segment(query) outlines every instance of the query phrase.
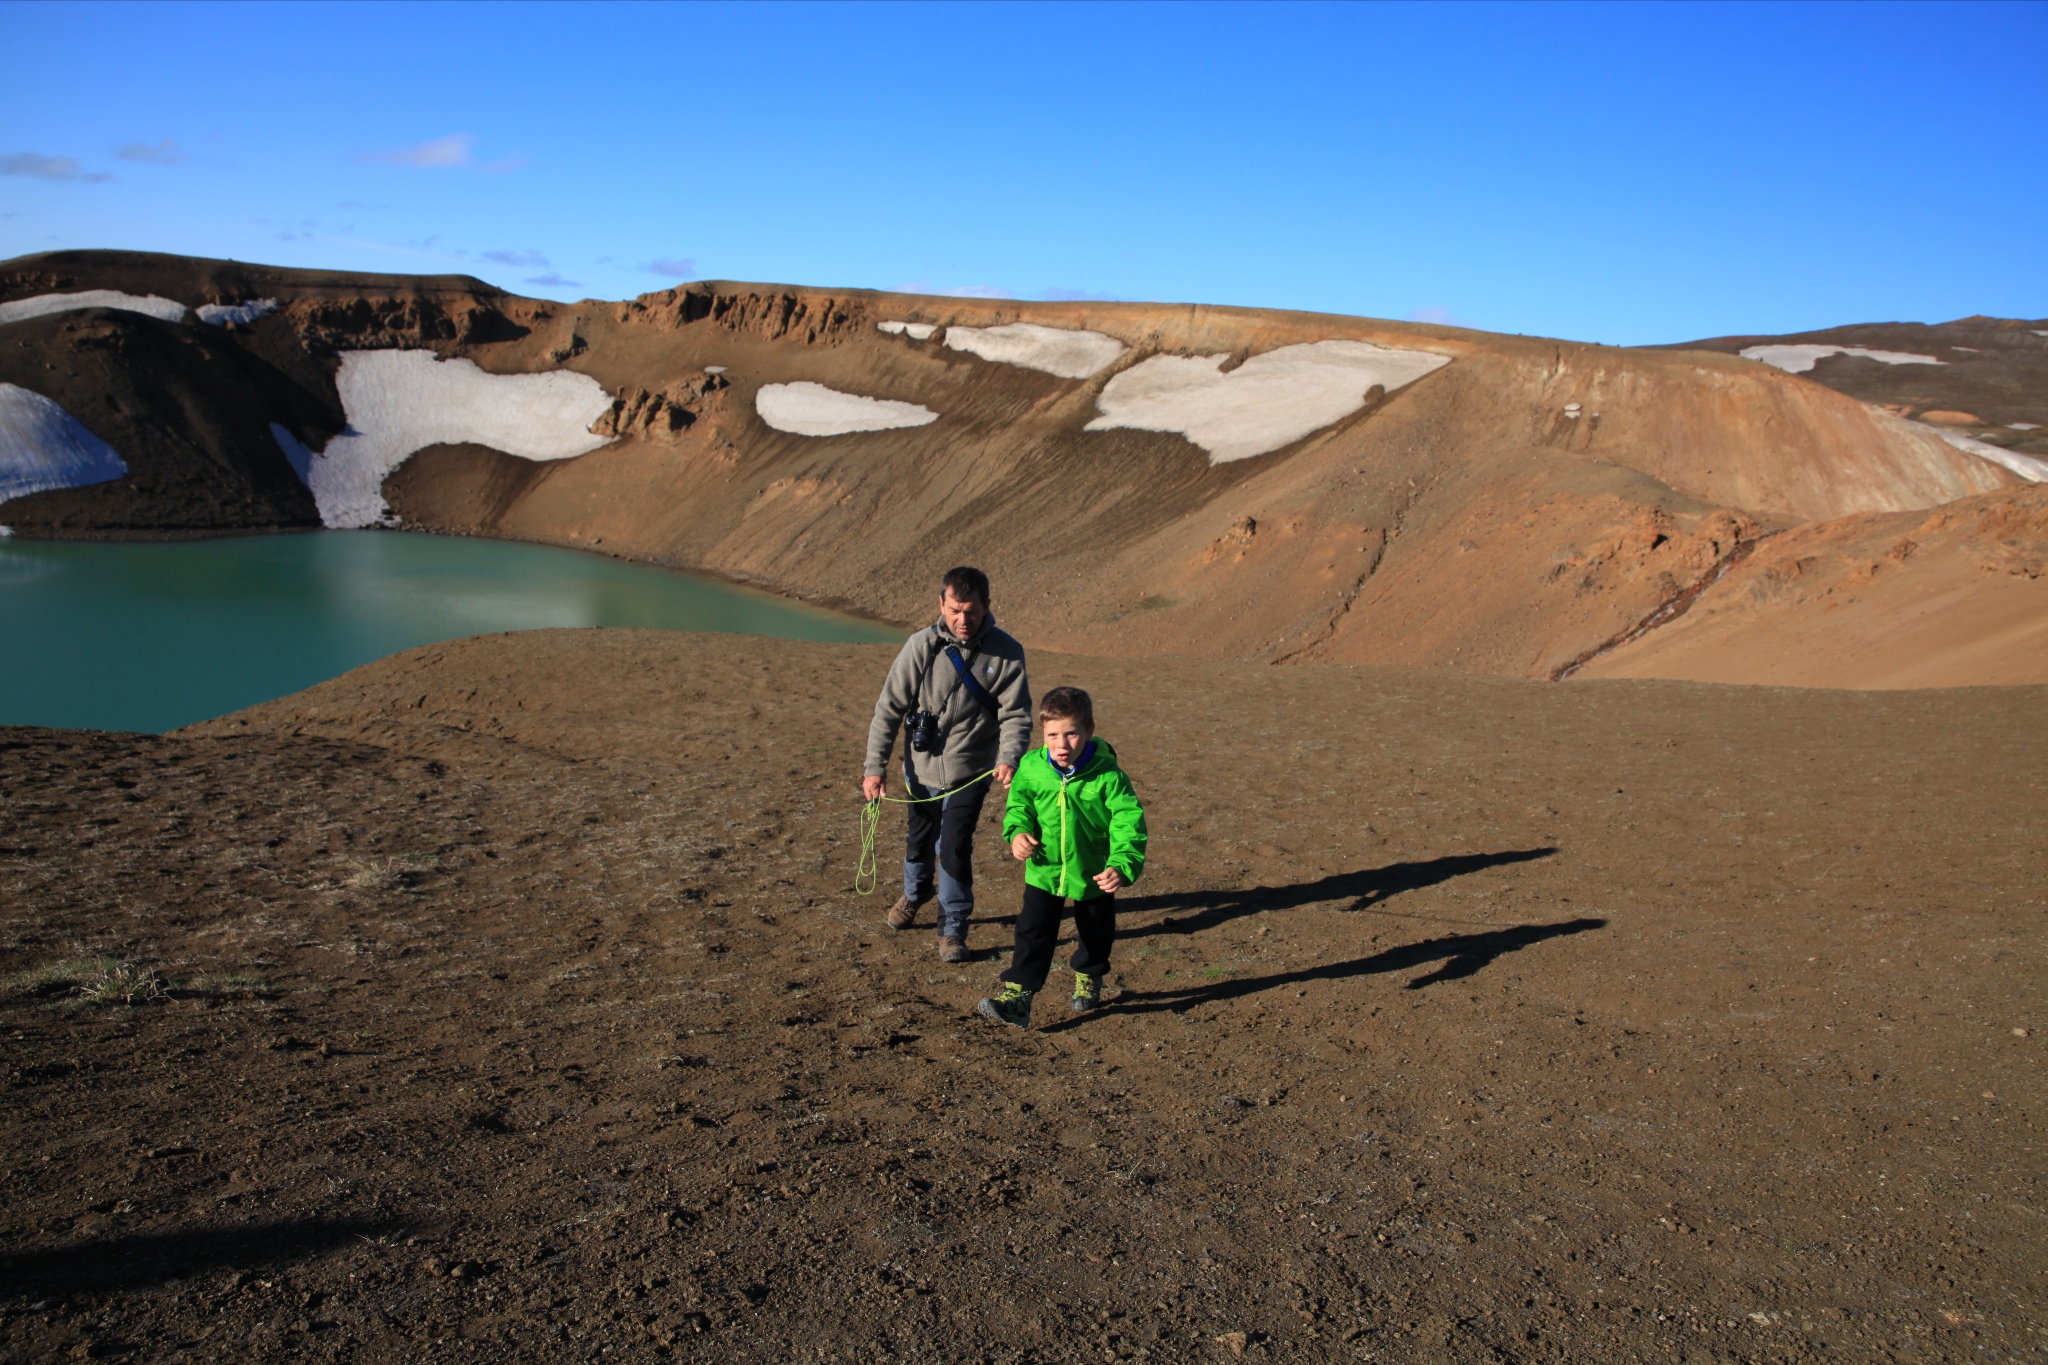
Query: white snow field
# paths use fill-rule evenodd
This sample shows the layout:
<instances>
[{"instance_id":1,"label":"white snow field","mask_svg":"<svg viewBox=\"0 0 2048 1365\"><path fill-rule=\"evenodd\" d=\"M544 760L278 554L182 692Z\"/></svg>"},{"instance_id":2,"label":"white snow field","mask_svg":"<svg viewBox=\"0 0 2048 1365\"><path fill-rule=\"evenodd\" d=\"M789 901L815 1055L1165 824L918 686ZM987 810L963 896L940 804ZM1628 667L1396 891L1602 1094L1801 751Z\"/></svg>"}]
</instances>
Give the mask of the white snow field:
<instances>
[{"instance_id":1,"label":"white snow field","mask_svg":"<svg viewBox=\"0 0 2048 1365\"><path fill-rule=\"evenodd\" d=\"M1930 424L1917 422L1913 424L1937 435L1953 447L1995 463L2030 481L2048 483L2048 461L2004 449L1995 445Z\"/></svg>"},{"instance_id":2,"label":"white snow field","mask_svg":"<svg viewBox=\"0 0 2048 1365\"><path fill-rule=\"evenodd\" d=\"M238 324L250 323L277 310L280 306L276 298L251 299L238 304L204 304L194 310L200 321L217 326L233 323Z\"/></svg>"},{"instance_id":3,"label":"white snow field","mask_svg":"<svg viewBox=\"0 0 2048 1365\"><path fill-rule=\"evenodd\" d=\"M65 294L46 294L0 304L0 325L55 313L98 307L137 312L171 322L182 321L188 309L181 303L158 296L138 296L112 290L92 290Z\"/></svg>"},{"instance_id":4,"label":"white snow field","mask_svg":"<svg viewBox=\"0 0 2048 1365\"><path fill-rule=\"evenodd\" d=\"M311 458L307 479L325 525L336 528L365 527L383 522L389 510L380 489L384 479L415 451L440 443L475 443L530 460L549 461L578 457L609 443L611 438L590 433L588 427L611 407L612 397L590 376L564 371L519 375L491 375L466 359L443 361L427 350L385 350L344 352L336 382L349 426Z\"/></svg>"},{"instance_id":5,"label":"white snow field","mask_svg":"<svg viewBox=\"0 0 2048 1365\"><path fill-rule=\"evenodd\" d=\"M1211 465L1244 459L1278 449L1362 408L1368 391L1377 384L1390 393L1451 362L1450 357L1429 352L1388 349L1363 342L1334 340L1286 346L1251 358L1229 374L1219 370L1227 355L1194 357L1154 356L1111 378L1098 399L1099 415L1085 430L1127 428L1180 433L1209 453Z\"/></svg>"},{"instance_id":6,"label":"white snow field","mask_svg":"<svg viewBox=\"0 0 2048 1365\"><path fill-rule=\"evenodd\" d=\"M1819 344L1786 344L1782 345L1760 345L1744 348L1740 353L1742 357L1768 364L1790 373L1810 372L1819 359L1838 354L1862 357L1893 365L1912 364L1942 365L1948 363L1931 356L1869 349L1859 347Z\"/></svg>"},{"instance_id":7,"label":"white snow field","mask_svg":"<svg viewBox=\"0 0 2048 1365\"><path fill-rule=\"evenodd\" d=\"M1092 376L1119 359L1129 349L1123 342L1099 332L1048 327L1029 323L1015 323L988 328L948 327L944 341L946 347L977 355L982 359L1030 368L1064 378L1080 379Z\"/></svg>"},{"instance_id":8,"label":"white snow field","mask_svg":"<svg viewBox=\"0 0 2048 1365\"><path fill-rule=\"evenodd\" d=\"M95 484L123 477L129 470L119 455L49 397L12 384L0 383L0 503L31 493Z\"/></svg>"},{"instance_id":9,"label":"white snow field","mask_svg":"<svg viewBox=\"0 0 2048 1365\"><path fill-rule=\"evenodd\" d=\"M840 392L811 381L763 385L757 392L756 408L764 423L781 432L814 437L922 426L937 420L940 414L919 405Z\"/></svg>"},{"instance_id":10,"label":"white snow field","mask_svg":"<svg viewBox=\"0 0 2048 1365\"><path fill-rule=\"evenodd\" d=\"M268 425L274 440L302 482L310 485L310 469L314 454L287 429L274 421Z\"/></svg>"},{"instance_id":11,"label":"white snow field","mask_svg":"<svg viewBox=\"0 0 2048 1365\"><path fill-rule=\"evenodd\" d=\"M912 340L921 341L929 339L937 329L937 324L916 323L894 320L885 320L877 324L879 330L892 335L908 335Z\"/></svg>"}]
</instances>

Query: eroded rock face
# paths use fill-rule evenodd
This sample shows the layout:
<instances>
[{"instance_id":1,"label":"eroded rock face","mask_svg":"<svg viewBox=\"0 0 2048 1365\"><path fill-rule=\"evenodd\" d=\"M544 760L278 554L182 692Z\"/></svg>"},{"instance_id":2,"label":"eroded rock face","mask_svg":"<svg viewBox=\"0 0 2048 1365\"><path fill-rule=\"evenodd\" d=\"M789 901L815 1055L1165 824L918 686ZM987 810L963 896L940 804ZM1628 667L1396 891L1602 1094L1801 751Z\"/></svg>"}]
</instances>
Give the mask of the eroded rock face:
<instances>
[{"instance_id":1,"label":"eroded rock face","mask_svg":"<svg viewBox=\"0 0 2048 1365\"><path fill-rule=\"evenodd\" d=\"M0 264L0 301L100 288L222 310L274 298L277 310L219 327L101 310L0 325L0 380L43 390L132 462L127 478L15 500L43 534L193 526L305 524L310 501L288 451L314 476L363 434L347 437L335 376L366 350L416 355L425 367L473 366L479 383L546 380L591 399L542 449L517 422L499 434L425 421L357 493L404 524L575 545L690 567L906 622L924 617L937 573L955 563L980 563L995 575L1005 625L1043 647L1321 661L1418 663L1538 677L1614 669L1700 623L1788 528L2000 494L2022 480L1967 444L2021 408L1973 392L1896 399L1890 412L1828 386L1837 366L1958 376L1973 372L1963 340L1936 365L1888 365L1852 350L1933 354L1926 337L1849 334L1799 376L1733 354L1771 338L1737 338L1703 351L1625 350L1368 320L1236 309L930 298L708 281L616 303L521 300L471 278L340 275L116 253L66 253ZM83 324L128 358L84 373ZM1314 402L1296 401L1304 356L1320 377ZM804 396L832 396L847 412L791 411ZM2042 426L2023 414L2000 428L2022 443ZM1943 412L1980 419L1971 427L1906 420ZM1955 534L1971 546L1994 532L1975 523ZM1975 601L1988 577L1955 585Z\"/></svg>"},{"instance_id":2,"label":"eroded rock face","mask_svg":"<svg viewBox=\"0 0 2048 1365\"><path fill-rule=\"evenodd\" d=\"M722 375L707 375L679 380L657 393L638 386L628 390L615 401L611 409L590 428L596 434L676 443L700 417L708 400L731 387Z\"/></svg>"}]
</instances>

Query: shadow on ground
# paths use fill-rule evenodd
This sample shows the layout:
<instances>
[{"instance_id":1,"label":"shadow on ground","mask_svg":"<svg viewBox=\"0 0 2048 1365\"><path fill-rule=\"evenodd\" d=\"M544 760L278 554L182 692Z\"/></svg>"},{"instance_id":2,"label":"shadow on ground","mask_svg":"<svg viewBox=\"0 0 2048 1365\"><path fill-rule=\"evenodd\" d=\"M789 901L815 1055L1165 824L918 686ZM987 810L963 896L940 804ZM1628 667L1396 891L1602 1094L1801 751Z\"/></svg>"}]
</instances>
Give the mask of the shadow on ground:
<instances>
[{"instance_id":1,"label":"shadow on ground","mask_svg":"<svg viewBox=\"0 0 2048 1365\"><path fill-rule=\"evenodd\" d=\"M1195 910L1194 915L1130 929L1119 926L1118 941L1168 933L1181 934L1197 932L1245 915L1335 901L1351 901L1346 910L1374 909L1397 895L1494 867L1544 859L1560 851L1552 845L1528 849L1453 855L1337 874L1281 887L1256 887L1245 890L1207 890L1119 898L1119 917L1158 911Z\"/></svg>"},{"instance_id":2,"label":"shadow on ground","mask_svg":"<svg viewBox=\"0 0 2048 1365\"><path fill-rule=\"evenodd\" d=\"M7 1298L75 1295L150 1286L215 1269L253 1269L307 1259L358 1237L372 1238L391 1229L390 1225L350 1220L301 1220L113 1236L46 1248L15 1251L0 1257L0 1282Z\"/></svg>"},{"instance_id":3,"label":"shadow on ground","mask_svg":"<svg viewBox=\"0 0 2048 1365\"><path fill-rule=\"evenodd\" d=\"M1175 991L1126 991L1112 1003L1119 1012L1183 1011L1205 1003L1219 1003L1278 988L1400 971L1438 961L1443 965L1407 983L1406 990L1418 990L1439 982L1470 977L1501 956L1547 940L1604 928L1608 921L1597 917L1584 917L1560 923L1521 925L1479 933L1449 935L1391 948L1359 959L1266 976L1227 980Z\"/></svg>"}]
</instances>

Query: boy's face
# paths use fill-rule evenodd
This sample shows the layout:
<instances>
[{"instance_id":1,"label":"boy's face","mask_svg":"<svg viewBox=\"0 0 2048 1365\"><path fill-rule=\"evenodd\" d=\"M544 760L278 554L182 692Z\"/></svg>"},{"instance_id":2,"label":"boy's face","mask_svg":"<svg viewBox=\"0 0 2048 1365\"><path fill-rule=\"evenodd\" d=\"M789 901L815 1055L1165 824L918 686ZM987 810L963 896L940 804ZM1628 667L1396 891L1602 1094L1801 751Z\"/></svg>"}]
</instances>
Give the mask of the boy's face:
<instances>
[{"instance_id":1,"label":"boy's face","mask_svg":"<svg viewBox=\"0 0 2048 1365\"><path fill-rule=\"evenodd\" d=\"M1044 717L1043 721L1044 739L1049 758L1061 768L1070 768L1092 737L1092 730L1075 717Z\"/></svg>"}]
</instances>

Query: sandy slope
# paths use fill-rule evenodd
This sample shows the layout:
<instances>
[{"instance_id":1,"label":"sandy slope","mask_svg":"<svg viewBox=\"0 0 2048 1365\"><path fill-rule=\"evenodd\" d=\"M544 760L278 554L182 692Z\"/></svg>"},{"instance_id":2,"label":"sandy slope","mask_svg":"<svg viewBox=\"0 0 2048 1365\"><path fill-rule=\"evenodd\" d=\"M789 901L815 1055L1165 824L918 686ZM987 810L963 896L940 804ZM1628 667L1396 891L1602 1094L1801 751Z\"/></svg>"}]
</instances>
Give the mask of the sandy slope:
<instances>
[{"instance_id":1,"label":"sandy slope","mask_svg":"<svg viewBox=\"0 0 2048 1365\"><path fill-rule=\"evenodd\" d=\"M1605 653L1711 581L1763 534L1865 513L1908 512L2016 487L2021 479L1917 424L1811 380L1716 351L1628 350L1328 315L1154 304L1008 303L706 281L620 303L554 304L518 298L462 277L347 276L118 253L75 252L19 259L0 268L0 295L13 299L94 286L202 304L274 297L277 311L228 330L115 313L93 316L114 335L196 331L266 367L270 387L232 400L249 418L223 451L295 483L266 425L275 420L317 450L340 428L339 353L420 347L498 375L587 375L616 399L592 435L616 438L592 453L542 466L465 438L417 451L383 482L382 496L409 526L580 546L699 569L902 622L922 617L937 573L961 561L994 573L1002 619L1034 640L1075 649L1313 661L1394 662L1548 678ZM1239 400L1290 369L1265 359L1330 341L1406 355L1352 412L1263 455ZM220 517L221 479L194 456L186 470L12 501L4 516L30 534ZM794 384L939 415L925 425L820 436L775 428L757 410ZM1228 463L1175 432L1101 427L1118 384L1162 365L1205 383L1184 424L1231 453ZM142 430L112 375L94 412L66 405L118 450ZM1009 362L947 345L943 328L1011 328L1011 334ZM1095 336L1085 363L1026 363L1047 332ZM2005 587L1958 619L2039 612ZM32 367L55 342L25 333L16 354ZM2048 680L2004 660L1981 676ZM284 510L249 502L251 522L284 524ZM1906 676L1904 656L1878 660L1872 676ZM62 315L7 327L69 326ZM1181 420L1145 407L1149 424Z\"/></svg>"},{"instance_id":2,"label":"sandy slope","mask_svg":"<svg viewBox=\"0 0 2048 1365\"><path fill-rule=\"evenodd\" d=\"M1089 685L1154 817L1153 872L1126 900L1111 1009L1020 1036L969 1015L996 964L942 968L925 929L892 936L847 888L854 852L851 765L887 650L633 632L562 632L479 639L412 652L247 714L169 737L0 732L0 974L91 950L154 963L176 997L131 1008L64 1010L61 996L0 998L8 1034L0 1354L171 1359L1234 1360L1529 1362L2025 1359L2042 1327L2043 823L2041 688L1851 694L1616 681L1564 687L1456 672L1033 655L1036 680ZM1004 949L1016 872L987 857L977 945Z\"/></svg>"}]
</instances>

